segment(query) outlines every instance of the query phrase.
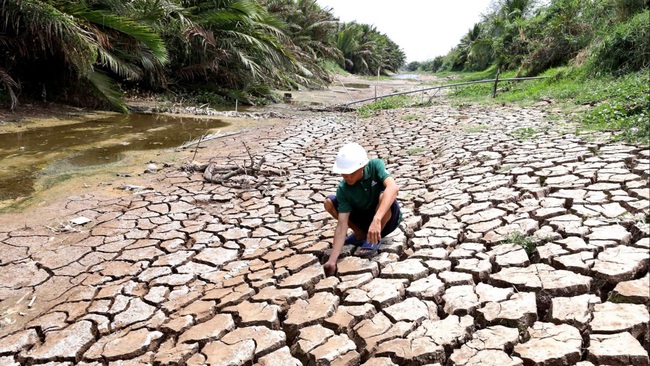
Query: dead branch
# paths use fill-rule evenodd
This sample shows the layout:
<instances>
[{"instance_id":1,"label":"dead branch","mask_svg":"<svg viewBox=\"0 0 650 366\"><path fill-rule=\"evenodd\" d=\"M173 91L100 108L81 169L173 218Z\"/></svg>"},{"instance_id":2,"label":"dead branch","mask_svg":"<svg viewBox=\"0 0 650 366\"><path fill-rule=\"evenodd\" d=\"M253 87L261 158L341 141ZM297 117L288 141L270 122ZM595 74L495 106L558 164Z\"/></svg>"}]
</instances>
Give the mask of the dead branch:
<instances>
[{"instance_id":1,"label":"dead branch","mask_svg":"<svg viewBox=\"0 0 650 366\"><path fill-rule=\"evenodd\" d=\"M206 165L195 162L184 165L181 169L185 171L203 171L204 180L212 183L216 183L224 185L226 181L236 176L261 177L284 176L288 175L287 169L271 168L262 168L266 160L265 156L258 157L253 155L247 144L243 143L248 155L250 163L246 165L246 160L241 166L238 162L233 162L234 166L214 163L210 163Z\"/></svg>"}]
</instances>

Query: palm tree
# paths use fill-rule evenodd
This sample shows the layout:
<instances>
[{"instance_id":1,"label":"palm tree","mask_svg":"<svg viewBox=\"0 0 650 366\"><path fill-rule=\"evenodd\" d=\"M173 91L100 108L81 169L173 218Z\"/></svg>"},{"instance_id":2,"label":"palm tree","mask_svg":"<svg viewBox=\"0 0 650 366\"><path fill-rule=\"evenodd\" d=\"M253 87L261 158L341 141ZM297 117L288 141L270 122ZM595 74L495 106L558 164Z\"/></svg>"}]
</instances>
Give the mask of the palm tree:
<instances>
[{"instance_id":1,"label":"palm tree","mask_svg":"<svg viewBox=\"0 0 650 366\"><path fill-rule=\"evenodd\" d=\"M505 69L519 64L523 56L528 50L524 48L520 34L525 24L525 20L537 4L537 0L501 0L495 4L496 9L489 15L485 18L484 23L486 23L488 32L493 41L493 48L498 67Z\"/></svg>"},{"instance_id":2,"label":"palm tree","mask_svg":"<svg viewBox=\"0 0 650 366\"><path fill-rule=\"evenodd\" d=\"M375 74L382 66L380 51L380 46L378 42L378 33L374 26L370 26L365 24L359 24L355 22L343 23L340 28L337 38L337 46L344 56L344 64L342 65L346 71L356 74Z\"/></svg>"},{"instance_id":3,"label":"palm tree","mask_svg":"<svg viewBox=\"0 0 650 366\"><path fill-rule=\"evenodd\" d=\"M284 22L283 30L287 36L287 47L301 64L318 80L330 83L331 77L324 68L322 61L329 60L342 61L342 55L335 42L338 25L338 20L334 17L329 8L322 8L313 0L269 0L264 2L269 11Z\"/></svg>"},{"instance_id":4,"label":"palm tree","mask_svg":"<svg viewBox=\"0 0 650 366\"><path fill-rule=\"evenodd\" d=\"M162 66L167 60L166 48L161 38L148 26L142 24L131 18L110 12L112 1L82 1L74 2L59 0L46 1L32 0L2 0L0 8L0 32L10 41L0 42L0 53L12 55L0 62L4 84L11 95L15 95L16 84L28 85L30 90L37 90L40 83L42 98L46 97L48 88L54 88L58 85L68 85L65 80L78 79L81 85L88 85L101 97L116 109L123 111L127 110L112 76L133 81L142 78L146 73L162 75Z\"/></svg>"}]
</instances>

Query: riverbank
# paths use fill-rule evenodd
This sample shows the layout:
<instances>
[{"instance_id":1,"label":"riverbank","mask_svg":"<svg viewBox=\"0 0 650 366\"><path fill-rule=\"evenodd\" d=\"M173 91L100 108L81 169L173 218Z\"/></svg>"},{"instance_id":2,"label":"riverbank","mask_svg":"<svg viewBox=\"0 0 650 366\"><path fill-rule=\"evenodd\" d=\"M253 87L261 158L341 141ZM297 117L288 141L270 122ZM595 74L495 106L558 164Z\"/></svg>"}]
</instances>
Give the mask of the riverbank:
<instances>
[{"instance_id":1,"label":"riverbank","mask_svg":"<svg viewBox=\"0 0 650 366\"><path fill-rule=\"evenodd\" d=\"M46 157L37 151L24 154L16 149L11 162L11 171L15 174L38 174L37 180L19 179L12 184L34 184L34 189L19 189L28 193L10 199L0 200L0 212L11 213L11 221L25 222L20 219L20 213L40 207L51 207L69 191L101 191L108 197L115 197L125 193L115 189L124 185L135 184L140 180L148 181L150 177L143 174L149 164L166 165L178 165L195 155L188 150L166 149L124 152L119 162L72 168L64 164L64 169L57 169L55 160L41 160ZM281 123L284 119L310 115L309 107L323 107L343 103L342 95L350 101L393 92L411 90L436 79L432 76L424 76L419 80L362 78L351 75L337 75L335 83L326 90L306 91L291 91L292 98L286 102L255 109L248 109L240 112L215 110L208 106L196 107L142 100L131 100L130 104L134 109L148 113L158 113L170 115L176 118L197 118L222 121L228 125L219 128L218 132L225 134L238 133L260 126ZM96 111L68 106L45 103L35 103L20 107L16 112L0 111L0 134L22 134L45 127L72 126L100 119L120 116L112 112ZM19 172L30 166L38 166L37 171L47 170L42 173ZM129 140L128 136L114 138ZM74 150L84 149L81 144ZM281 95L286 91L278 91Z\"/></svg>"}]
</instances>

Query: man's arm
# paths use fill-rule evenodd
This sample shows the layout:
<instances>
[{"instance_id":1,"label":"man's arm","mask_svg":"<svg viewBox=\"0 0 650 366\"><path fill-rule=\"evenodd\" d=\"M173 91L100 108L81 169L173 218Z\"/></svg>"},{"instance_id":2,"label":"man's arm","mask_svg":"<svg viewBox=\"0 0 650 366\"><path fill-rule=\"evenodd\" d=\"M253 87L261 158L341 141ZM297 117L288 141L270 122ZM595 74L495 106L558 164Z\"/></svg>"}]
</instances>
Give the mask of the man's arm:
<instances>
[{"instance_id":1,"label":"man's arm","mask_svg":"<svg viewBox=\"0 0 650 366\"><path fill-rule=\"evenodd\" d=\"M383 182L385 188L380 200L376 211L368 231L367 240L373 244L375 244L381 240L381 231L388 220L383 220L397 196L398 192L398 187L393 177L388 176Z\"/></svg>"},{"instance_id":2,"label":"man's arm","mask_svg":"<svg viewBox=\"0 0 650 366\"><path fill-rule=\"evenodd\" d=\"M332 249L328 260L323 266L325 272L327 276L332 275L336 272L336 263L344 245L345 239L346 234L348 229L348 222L350 214L349 211L345 213L338 213L338 219L337 226L335 230Z\"/></svg>"}]
</instances>

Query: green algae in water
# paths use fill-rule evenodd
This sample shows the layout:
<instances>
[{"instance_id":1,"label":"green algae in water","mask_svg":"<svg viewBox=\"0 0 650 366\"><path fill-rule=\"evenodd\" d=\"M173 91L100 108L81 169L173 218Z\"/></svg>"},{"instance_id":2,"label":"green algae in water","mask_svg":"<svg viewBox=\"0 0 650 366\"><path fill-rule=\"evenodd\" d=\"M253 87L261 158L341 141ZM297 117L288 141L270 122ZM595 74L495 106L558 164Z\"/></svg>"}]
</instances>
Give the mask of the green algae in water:
<instances>
[{"instance_id":1,"label":"green algae in water","mask_svg":"<svg viewBox=\"0 0 650 366\"><path fill-rule=\"evenodd\" d=\"M62 164L72 170L80 168L103 165L120 161L124 152L171 148L177 147L188 141L198 138L211 130L225 127L229 124L217 119L205 119L149 114L131 114L111 117L80 123L36 128L16 133L0 134L0 200L14 199L18 197L25 197L34 192L34 184L40 171L54 164Z\"/></svg>"}]
</instances>

